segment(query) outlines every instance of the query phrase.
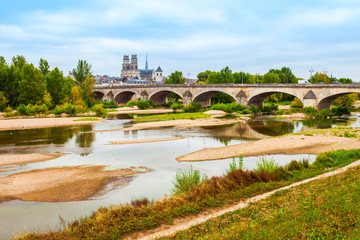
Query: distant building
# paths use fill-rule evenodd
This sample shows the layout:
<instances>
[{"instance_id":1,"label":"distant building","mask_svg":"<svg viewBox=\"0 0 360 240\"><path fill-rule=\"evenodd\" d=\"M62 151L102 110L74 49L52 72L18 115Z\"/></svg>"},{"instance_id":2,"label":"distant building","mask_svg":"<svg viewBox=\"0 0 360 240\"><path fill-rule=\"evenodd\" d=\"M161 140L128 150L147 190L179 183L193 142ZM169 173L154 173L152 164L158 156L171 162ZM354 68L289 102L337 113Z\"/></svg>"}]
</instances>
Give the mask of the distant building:
<instances>
[{"instance_id":1,"label":"distant building","mask_svg":"<svg viewBox=\"0 0 360 240\"><path fill-rule=\"evenodd\" d=\"M163 76L163 72L160 66L156 69L158 70L153 69L149 69L147 56L146 55L146 60L145 69L138 69L138 60L137 55L132 55L131 58L131 63L128 55L124 55L122 67L121 76L123 78L137 78L143 80L148 80L154 82L159 82L163 81L164 77Z\"/></svg>"}]
</instances>

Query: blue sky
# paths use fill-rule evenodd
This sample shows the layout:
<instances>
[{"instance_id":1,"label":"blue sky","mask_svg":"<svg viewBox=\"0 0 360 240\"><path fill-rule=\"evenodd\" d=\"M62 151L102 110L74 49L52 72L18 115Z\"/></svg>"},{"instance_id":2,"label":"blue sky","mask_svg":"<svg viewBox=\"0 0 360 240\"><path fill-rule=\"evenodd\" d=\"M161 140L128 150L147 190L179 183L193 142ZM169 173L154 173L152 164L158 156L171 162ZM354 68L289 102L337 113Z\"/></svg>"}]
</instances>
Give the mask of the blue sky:
<instances>
[{"instance_id":1,"label":"blue sky","mask_svg":"<svg viewBox=\"0 0 360 240\"><path fill-rule=\"evenodd\" d=\"M348 77L360 82L360 1L356 0L304 0L300 1L278 0L269 1L261 0L248 1L238 0L130 0L93 0L87 1L59 0L55 1L43 0L16 0L2 2L0 10L0 56L4 56L9 63L16 54L24 55L28 61L37 65L40 58L47 59L51 67L57 66L66 73L76 66L78 59L87 60L93 67L93 74L120 75L123 55L138 54L140 67L144 68L146 52L148 55L149 67L156 68L160 65L166 74L179 70L194 77L200 72L208 69L218 71L228 65L234 72L243 71L263 74L272 68L290 67L297 77L309 78L310 67L319 72L326 71L336 77Z\"/></svg>"}]
</instances>

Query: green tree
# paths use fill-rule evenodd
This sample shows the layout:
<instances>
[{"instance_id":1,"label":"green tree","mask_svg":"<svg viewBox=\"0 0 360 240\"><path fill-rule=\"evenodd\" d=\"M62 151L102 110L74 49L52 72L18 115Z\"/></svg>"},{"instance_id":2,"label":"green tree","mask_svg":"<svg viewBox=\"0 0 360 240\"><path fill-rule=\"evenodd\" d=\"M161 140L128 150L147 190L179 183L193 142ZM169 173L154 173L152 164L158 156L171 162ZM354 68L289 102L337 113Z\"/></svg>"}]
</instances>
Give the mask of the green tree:
<instances>
[{"instance_id":1,"label":"green tree","mask_svg":"<svg viewBox=\"0 0 360 240\"><path fill-rule=\"evenodd\" d=\"M51 71L51 73L46 76L46 82L47 90L50 94L52 98L54 104L57 105L61 103L61 102L65 97L65 90L64 92L65 84L65 79L63 76L63 72L61 71L56 67L55 69Z\"/></svg>"},{"instance_id":2,"label":"green tree","mask_svg":"<svg viewBox=\"0 0 360 240\"><path fill-rule=\"evenodd\" d=\"M291 69L287 67L282 67L281 70L282 75L280 76L281 80L281 83L297 83L297 79L294 74L293 74Z\"/></svg>"},{"instance_id":3,"label":"green tree","mask_svg":"<svg viewBox=\"0 0 360 240\"><path fill-rule=\"evenodd\" d=\"M198 73L197 77L197 79L198 77L197 82L200 82L205 83L207 81L208 77L211 73L213 73L212 71L208 70L204 71L206 72L202 72Z\"/></svg>"},{"instance_id":4,"label":"green tree","mask_svg":"<svg viewBox=\"0 0 360 240\"><path fill-rule=\"evenodd\" d=\"M349 106L349 107L355 103L355 101L359 99L357 93L352 93L354 94L349 94L336 98L332 104L336 106Z\"/></svg>"},{"instance_id":5,"label":"green tree","mask_svg":"<svg viewBox=\"0 0 360 240\"><path fill-rule=\"evenodd\" d=\"M347 84L352 83L352 79L348 78L340 78L339 77L338 82L345 84Z\"/></svg>"},{"instance_id":6,"label":"green tree","mask_svg":"<svg viewBox=\"0 0 360 240\"><path fill-rule=\"evenodd\" d=\"M50 68L47 60L45 60L41 58L40 57L39 68L44 77L48 74Z\"/></svg>"},{"instance_id":7,"label":"green tree","mask_svg":"<svg viewBox=\"0 0 360 240\"><path fill-rule=\"evenodd\" d=\"M0 67L4 66L8 66L7 65L5 58L2 56L0 56Z\"/></svg>"},{"instance_id":8,"label":"green tree","mask_svg":"<svg viewBox=\"0 0 360 240\"><path fill-rule=\"evenodd\" d=\"M5 96L3 92L0 91L0 111L4 111L5 107L6 108L8 101Z\"/></svg>"},{"instance_id":9,"label":"green tree","mask_svg":"<svg viewBox=\"0 0 360 240\"><path fill-rule=\"evenodd\" d=\"M82 98L88 106L92 106L95 102L94 95L93 90L94 92L94 86L96 82L95 78L91 77L92 76L87 76L84 81L83 83L82 92Z\"/></svg>"},{"instance_id":10,"label":"green tree","mask_svg":"<svg viewBox=\"0 0 360 240\"><path fill-rule=\"evenodd\" d=\"M309 82L314 83L321 82L326 83L330 83L330 81L327 75L322 73L318 73L318 72L312 76L309 80Z\"/></svg>"},{"instance_id":11,"label":"green tree","mask_svg":"<svg viewBox=\"0 0 360 240\"><path fill-rule=\"evenodd\" d=\"M180 71L174 71L176 72L172 73L171 74L164 82L164 84L183 84L185 83L185 79L182 72Z\"/></svg>"},{"instance_id":12,"label":"green tree","mask_svg":"<svg viewBox=\"0 0 360 240\"><path fill-rule=\"evenodd\" d=\"M79 60L76 69L73 69L73 74L77 84L78 85L82 86L82 85L85 80L87 76L91 76L92 72L91 70L92 66L85 61L87 60Z\"/></svg>"},{"instance_id":13,"label":"green tree","mask_svg":"<svg viewBox=\"0 0 360 240\"><path fill-rule=\"evenodd\" d=\"M39 104L43 103L44 99L44 96L46 92L46 86L43 80L43 77L40 71L33 66L33 64L25 64L21 73L21 79L19 82L19 95L18 99L19 103L26 104Z\"/></svg>"},{"instance_id":14,"label":"green tree","mask_svg":"<svg viewBox=\"0 0 360 240\"><path fill-rule=\"evenodd\" d=\"M234 77L232 73L232 71L228 66L224 68L219 72L214 72L209 75L206 83L209 84L221 84L234 83Z\"/></svg>"},{"instance_id":15,"label":"green tree","mask_svg":"<svg viewBox=\"0 0 360 240\"><path fill-rule=\"evenodd\" d=\"M17 56L12 58L12 62L14 66L19 68L21 70L25 65L27 63L25 57L21 55L17 55Z\"/></svg>"},{"instance_id":16,"label":"green tree","mask_svg":"<svg viewBox=\"0 0 360 240\"><path fill-rule=\"evenodd\" d=\"M247 84L256 83L252 81L252 78L250 73L240 72L235 72L234 74L233 72L234 82L235 83L242 83Z\"/></svg>"},{"instance_id":17,"label":"green tree","mask_svg":"<svg viewBox=\"0 0 360 240\"><path fill-rule=\"evenodd\" d=\"M273 72L269 72L265 74L263 78L263 81L261 82L266 83L279 83L281 82L280 78L278 74Z\"/></svg>"}]
</instances>

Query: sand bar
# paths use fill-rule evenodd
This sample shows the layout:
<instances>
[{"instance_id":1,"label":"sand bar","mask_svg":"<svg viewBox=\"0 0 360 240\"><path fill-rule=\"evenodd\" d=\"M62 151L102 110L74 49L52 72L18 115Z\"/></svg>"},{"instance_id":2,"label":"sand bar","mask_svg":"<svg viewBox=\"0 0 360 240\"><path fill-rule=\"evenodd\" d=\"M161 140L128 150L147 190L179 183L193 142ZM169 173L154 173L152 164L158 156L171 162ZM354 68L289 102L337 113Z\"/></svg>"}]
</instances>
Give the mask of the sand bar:
<instances>
[{"instance_id":1,"label":"sand bar","mask_svg":"<svg viewBox=\"0 0 360 240\"><path fill-rule=\"evenodd\" d=\"M166 138L161 138L143 139L126 140L120 141L113 141L108 144L109 145L115 145L130 144L143 143L158 142L167 141L180 140L186 138L184 137L170 137Z\"/></svg>"},{"instance_id":2,"label":"sand bar","mask_svg":"<svg viewBox=\"0 0 360 240\"><path fill-rule=\"evenodd\" d=\"M121 108L118 108L112 112L109 112L109 114L156 114L169 113L173 113L173 110L171 109L146 109L142 110L137 108L125 107Z\"/></svg>"},{"instance_id":3,"label":"sand bar","mask_svg":"<svg viewBox=\"0 0 360 240\"><path fill-rule=\"evenodd\" d=\"M286 154L290 155L295 154L317 154L328 151L343 149L347 150L352 149L360 149L360 143L359 139L355 138L338 137L334 136L320 135L309 136L301 135L285 135L287 136L272 138L268 138L252 142L228 146L216 148L207 148L181 156L176 159L178 161L200 161L215 160L241 156L251 156L275 154Z\"/></svg>"},{"instance_id":4,"label":"sand bar","mask_svg":"<svg viewBox=\"0 0 360 240\"><path fill-rule=\"evenodd\" d=\"M120 180L132 175L150 171L145 168L138 168L137 171L130 169L104 170L105 166L76 166L74 167L48 168L13 174L6 177L0 178L0 202L8 201L14 199L20 199L26 201L57 202L72 201L79 201L91 197L104 187L109 181Z\"/></svg>"},{"instance_id":5,"label":"sand bar","mask_svg":"<svg viewBox=\"0 0 360 240\"><path fill-rule=\"evenodd\" d=\"M130 127L119 129L104 130L92 131L95 132L99 132L120 131L125 131L140 130L156 128L170 127L183 128L205 127L212 126L220 126L229 124L233 124L237 122L243 121L244 120L236 119L221 119L209 118L207 119L197 119L193 120L189 119L175 120L163 121L151 122L147 122L137 123Z\"/></svg>"},{"instance_id":6,"label":"sand bar","mask_svg":"<svg viewBox=\"0 0 360 240\"><path fill-rule=\"evenodd\" d=\"M84 118L75 117L70 117L68 118L42 118L20 119L14 119L0 120L0 131L9 130L31 129L39 128L52 127L68 126L77 125L81 125L97 123L103 121L99 117L99 121L86 121L86 117L84 121L75 121L73 120L83 119Z\"/></svg>"},{"instance_id":7,"label":"sand bar","mask_svg":"<svg viewBox=\"0 0 360 240\"><path fill-rule=\"evenodd\" d=\"M40 153L32 153L30 154L6 154L0 155L0 166L14 165L17 164L24 164L37 162L46 161L58 158L65 154L60 154Z\"/></svg>"}]
</instances>

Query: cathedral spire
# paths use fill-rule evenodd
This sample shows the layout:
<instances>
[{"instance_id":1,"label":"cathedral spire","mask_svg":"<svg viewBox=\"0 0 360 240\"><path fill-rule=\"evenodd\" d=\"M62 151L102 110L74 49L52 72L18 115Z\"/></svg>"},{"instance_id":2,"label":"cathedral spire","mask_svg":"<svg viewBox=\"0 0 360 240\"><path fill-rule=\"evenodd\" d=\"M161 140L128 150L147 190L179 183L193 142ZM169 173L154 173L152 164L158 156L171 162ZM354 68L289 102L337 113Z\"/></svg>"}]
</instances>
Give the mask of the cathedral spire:
<instances>
[{"instance_id":1,"label":"cathedral spire","mask_svg":"<svg viewBox=\"0 0 360 240\"><path fill-rule=\"evenodd\" d=\"M146 59L145 70L148 70L148 62L147 53L146 55Z\"/></svg>"}]
</instances>

